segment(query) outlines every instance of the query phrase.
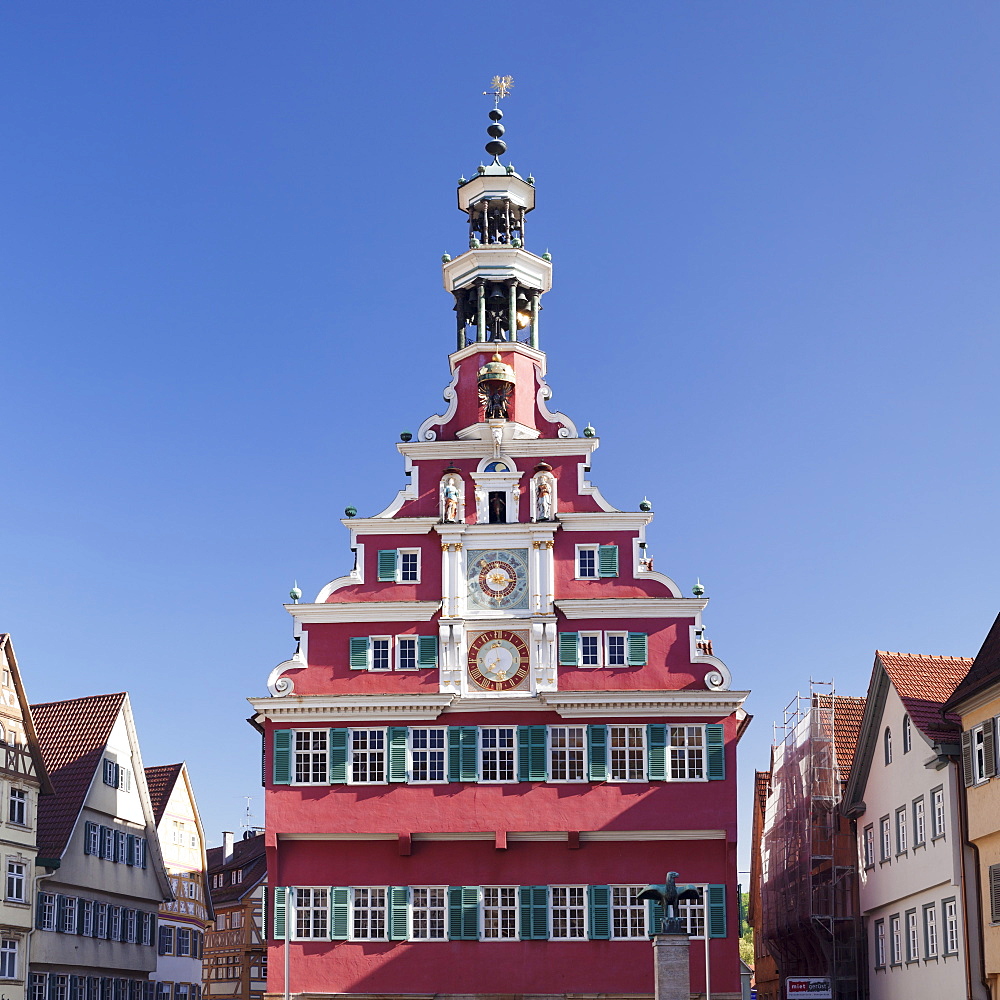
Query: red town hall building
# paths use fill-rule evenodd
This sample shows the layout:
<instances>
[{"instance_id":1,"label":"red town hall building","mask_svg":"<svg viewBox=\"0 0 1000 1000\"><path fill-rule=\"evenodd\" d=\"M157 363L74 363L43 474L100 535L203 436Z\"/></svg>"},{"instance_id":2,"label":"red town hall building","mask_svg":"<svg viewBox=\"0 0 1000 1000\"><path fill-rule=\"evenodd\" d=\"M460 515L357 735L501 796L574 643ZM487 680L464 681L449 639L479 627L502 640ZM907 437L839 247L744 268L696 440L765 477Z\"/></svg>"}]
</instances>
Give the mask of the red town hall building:
<instances>
[{"instance_id":1,"label":"red town hall building","mask_svg":"<svg viewBox=\"0 0 1000 1000\"><path fill-rule=\"evenodd\" d=\"M587 479L598 438L547 406L546 357L539 347L539 301L551 284L551 260L525 249L525 215L535 207L534 181L501 164L500 111L490 112L493 161L458 187L458 207L469 217L470 250L443 262L445 287L454 296L458 330L444 409L398 445L410 482L377 516L348 519L355 569L321 589L314 602L289 604L299 649L269 677L270 697L251 700L265 743L270 995L378 997L649 997L653 992L652 913L636 895L671 869L703 894L682 908L691 934L691 990L718 999L739 997L736 754L747 692L730 690L730 673L703 638L703 597L688 597L644 555L649 512L617 511Z\"/></svg>"}]
</instances>

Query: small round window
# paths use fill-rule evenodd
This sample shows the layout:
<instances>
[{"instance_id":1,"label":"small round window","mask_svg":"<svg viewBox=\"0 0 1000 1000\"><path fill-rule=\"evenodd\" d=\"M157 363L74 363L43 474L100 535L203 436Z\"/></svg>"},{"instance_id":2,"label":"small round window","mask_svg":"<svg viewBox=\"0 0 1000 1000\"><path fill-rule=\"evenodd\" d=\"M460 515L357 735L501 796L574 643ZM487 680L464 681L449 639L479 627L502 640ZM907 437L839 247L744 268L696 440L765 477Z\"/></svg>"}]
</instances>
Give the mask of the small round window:
<instances>
[{"instance_id":1,"label":"small round window","mask_svg":"<svg viewBox=\"0 0 1000 1000\"><path fill-rule=\"evenodd\" d=\"M493 462L486 466L484 471L489 472L507 472L509 470L505 463L501 462Z\"/></svg>"}]
</instances>

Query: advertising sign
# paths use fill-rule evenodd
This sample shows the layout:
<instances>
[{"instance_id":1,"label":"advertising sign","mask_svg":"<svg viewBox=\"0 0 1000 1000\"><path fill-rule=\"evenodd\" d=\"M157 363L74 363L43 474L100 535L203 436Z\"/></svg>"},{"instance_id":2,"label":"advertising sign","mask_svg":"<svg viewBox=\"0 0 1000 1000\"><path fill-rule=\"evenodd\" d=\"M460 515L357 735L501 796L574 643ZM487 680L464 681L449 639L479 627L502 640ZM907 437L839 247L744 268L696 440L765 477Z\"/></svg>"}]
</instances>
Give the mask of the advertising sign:
<instances>
[{"instance_id":1,"label":"advertising sign","mask_svg":"<svg viewBox=\"0 0 1000 1000\"><path fill-rule=\"evenodd\" d=\"M830 977L787 977L786 982L786 994L787 1000L832 1000L833 996Z\"/></svg>"}]
</instances>

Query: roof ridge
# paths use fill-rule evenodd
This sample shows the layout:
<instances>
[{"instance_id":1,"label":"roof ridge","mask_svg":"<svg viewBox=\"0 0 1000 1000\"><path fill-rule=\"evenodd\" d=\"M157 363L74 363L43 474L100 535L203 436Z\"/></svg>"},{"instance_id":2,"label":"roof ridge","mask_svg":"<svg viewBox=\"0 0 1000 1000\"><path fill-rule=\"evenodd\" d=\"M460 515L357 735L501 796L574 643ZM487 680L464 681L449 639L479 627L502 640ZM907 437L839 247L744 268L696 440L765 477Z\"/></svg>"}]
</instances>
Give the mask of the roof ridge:
<instances>
[{"instance_id":1,"label":"roof ridge","mask_svg":"<svg viewBox=\"0 0 1000 1000\"><path fill-rule=\"evenodd\" d=\"M876 656L898 656L921 659L931 659L954 660L971 662L973 658L967 657L952 656L944 654L933 654L905 653L897 651L880 650L876 650Z\"/></svg>"},{"instance_id":2,"label":"roof ridge","mask_svg":"<svg viewBox=\"0 0 1000 1000\"><path fill-rule=\"evenodd\" d=\"M120 692L112 692L104 694L88 695L74 698L57 700L47 702L35 703L31 704L32 710L36 709L43 708L55 705L63 705L116 697L123 698L127 696L127 691Z\"/></svg>"}]
</instances>

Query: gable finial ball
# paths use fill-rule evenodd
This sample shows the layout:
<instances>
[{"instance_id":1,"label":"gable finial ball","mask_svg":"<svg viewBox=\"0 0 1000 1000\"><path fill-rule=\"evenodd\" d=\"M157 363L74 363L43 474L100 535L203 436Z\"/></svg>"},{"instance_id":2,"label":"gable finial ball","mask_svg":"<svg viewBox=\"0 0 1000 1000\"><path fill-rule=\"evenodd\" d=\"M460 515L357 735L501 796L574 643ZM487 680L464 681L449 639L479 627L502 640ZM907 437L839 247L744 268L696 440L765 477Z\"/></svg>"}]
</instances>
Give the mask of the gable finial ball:
<instances>
[{"instance_id":1,"label":"gable finial ball","mask_svg":"<svg viewBox=\"0 0 1000 1000\"><path fill-rule=\"evenodd\" d=\"M695 597L701 597L705 593L705 589L698 577L696 584L692 588L692 592Z\"/></svg>"},{"instance_id":2,"label":"gable finial ball","mask_svg":"<svg viewBox=\"0 0 1000 1000\"><path fill-rule=\"evenodd\" d=\"M441 259L443 263L448 263L453 259L449 253L443 253Z\"/></svg>"},{"instance_id":3,"label":"gable finial ball","mask_svg":"<svg viewBox=\"0 0 1000 1000\"><path fill-rule=\"evenodd\" d=\"M358 512L356 507L352 506L347 506L344 511L347 518L354 518Z\"/></svg>"},{"instance_id":4,"label":"gable finial ball","mask_svg":"<svg viewBox=\"0 0 1000 1000\"><path fill-rule=\"evenodd\" d=\"M592 425L589 424L584 428L583 433L585 437L590 438L595 438L596 432Z\"/></svg>"},{"instance_id":5,"label":"gable finial ball","mask_svg":"<svg viewBox=\"0 0 1000 1000\"><path fill-rule=\"evenodd\" d=\"M646 513L652 511L652 505L648 498L644 497L643 501L639 503L639 508L641 512Z\"/></svg>"},{"instance_id":6,"label":"gable finial ball","mask_svg":"<svg viewBox=\"0 0 1000 1000\"><path fill-rule=\"evenodd\" d=\"M401 442L407 443L412 439L412 433L408 431L404 431L399 434Z\"/></svg>"},{"instance_id":7,"label":"gable finial ball","mask_svg":"<svg viewBox=\"0 0 1000 1000\"><path fill-rule=\"evenodd\" d=\"M302 592L295 581L292 588L289 592L289 596L293 602L297 604L302 595Z\"/></svg>"}]
</instances>

